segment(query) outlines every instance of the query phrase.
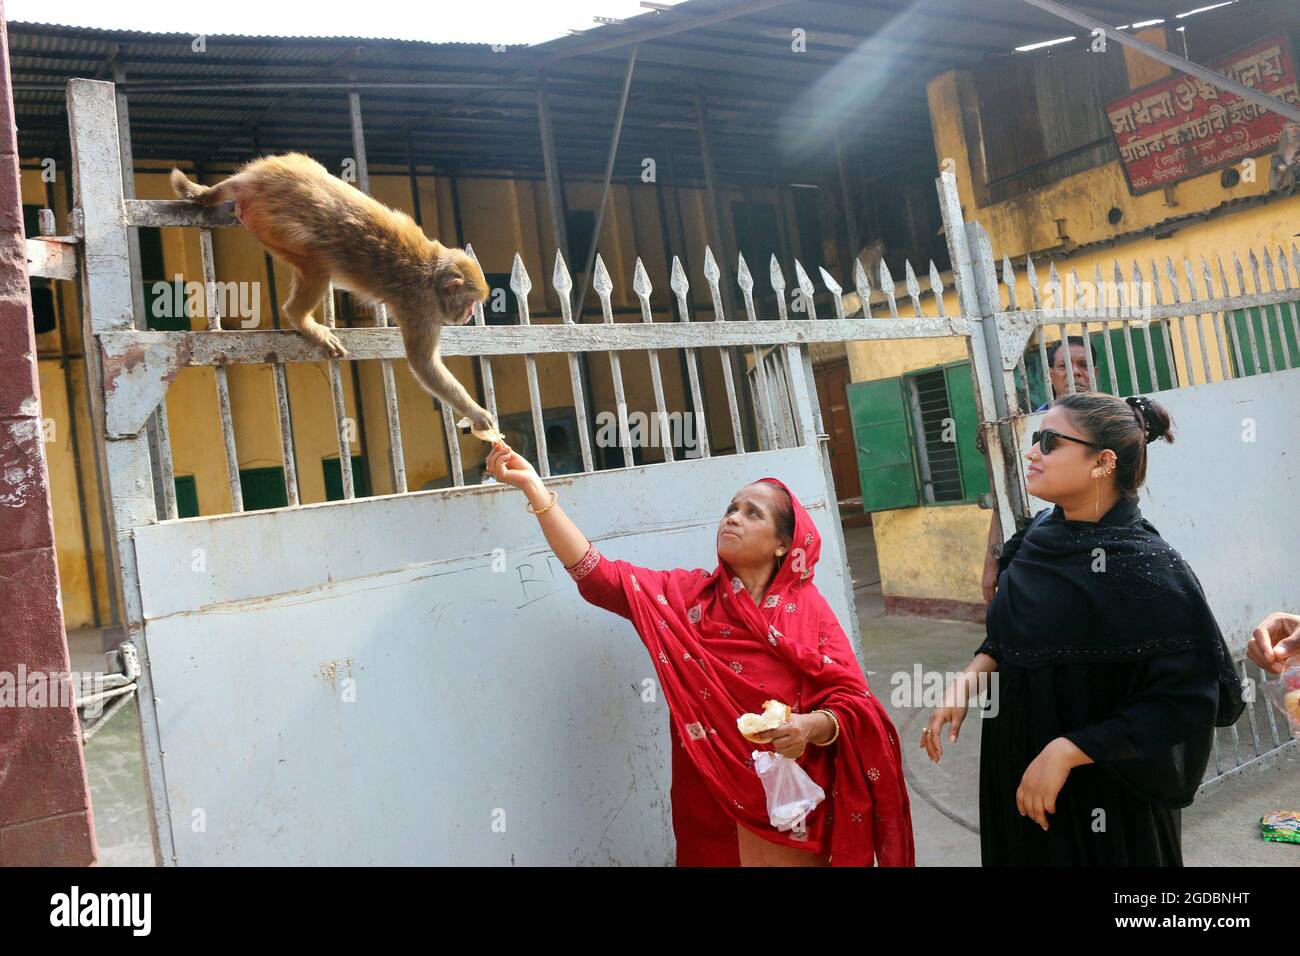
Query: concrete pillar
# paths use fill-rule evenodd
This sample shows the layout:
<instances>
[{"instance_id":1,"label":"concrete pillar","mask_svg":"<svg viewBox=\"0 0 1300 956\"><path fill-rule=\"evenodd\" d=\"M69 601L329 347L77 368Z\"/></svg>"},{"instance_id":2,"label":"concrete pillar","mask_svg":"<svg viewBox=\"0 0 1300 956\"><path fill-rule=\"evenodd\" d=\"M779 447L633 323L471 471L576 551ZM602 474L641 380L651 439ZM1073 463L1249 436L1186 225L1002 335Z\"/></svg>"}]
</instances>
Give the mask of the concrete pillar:
<instances>
[{"instance_id":1,"label":"concrete pillar","mask_svg":"<svg viewBox=\"0 0 1300 956\"><path fill-rule=\"evenodd\" d=\"M71 703L71 687L46 696L46 706L9 706L28 702L20 677L64 675L71 669L60 601L47 468L43 450L36 356L28 284L7 36L0 3L0 605L4 620L0 652L0 777L0 865L93 865L98 858L78 717ZM44 684L47 692L61 686L53 678Z\"/></svg>"}]
</instances>

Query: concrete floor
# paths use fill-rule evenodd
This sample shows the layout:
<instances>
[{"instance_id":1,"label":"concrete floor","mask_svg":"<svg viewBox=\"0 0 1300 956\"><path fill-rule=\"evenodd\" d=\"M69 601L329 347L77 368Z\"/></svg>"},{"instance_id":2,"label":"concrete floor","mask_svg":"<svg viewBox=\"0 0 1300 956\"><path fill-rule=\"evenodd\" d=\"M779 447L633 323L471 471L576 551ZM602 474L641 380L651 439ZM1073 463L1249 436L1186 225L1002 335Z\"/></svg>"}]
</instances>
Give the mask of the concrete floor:
<instances>
[{"instance_id":1,"label":"concrete floor","mask_svg":"<svg viewBox=\"0 0 1300 956\"><path fill-rule=\"evenodd\" d=\"M940 764L932 764L919 748L920 731L930 711L917 707L896 707L891 699L896 675L912 675L917 664L927 671L956 672L967 664L984 637L982 625L885 615L871 528L849 528L845 533L862 637L862 650L872 689L888 708L900 735L910 792L918 866L979 866L978 805L979 715L970 715L956 744L947 744ZM1269 810L1300 809L1300 758L1293 747L1289 757L1273 767L1225 781L1183 813L1183 850L1188 865L1300 866L1300 844L1265 843L1258 834L1259 817ZM134 708L126 707L85 745L102 866L153 864ZM74 669L87 670L102 667L102 633L94 630L70 634Z\"/></svg>"}]
</instances>

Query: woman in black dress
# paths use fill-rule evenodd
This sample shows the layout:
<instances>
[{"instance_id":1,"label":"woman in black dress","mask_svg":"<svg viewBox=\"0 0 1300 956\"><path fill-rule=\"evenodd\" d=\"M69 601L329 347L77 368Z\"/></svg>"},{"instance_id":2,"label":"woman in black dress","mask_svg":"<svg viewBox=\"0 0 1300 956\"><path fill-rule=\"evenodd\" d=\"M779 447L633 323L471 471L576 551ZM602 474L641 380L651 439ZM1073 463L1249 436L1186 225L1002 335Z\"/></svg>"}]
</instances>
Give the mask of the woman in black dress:
<instances>
[{"instance_id":1,"label":"woman in black dress","mask_svg":"<svg viewBox=\"0 0 1300 956\"><path fill-rule=\"evenodd\" d=\"M937 763L945 722L954 743L979 673L996 696L996 709L982 719L980 806L983 865L1182 865L1180 809L1191 804L1210 755L1214 727L1232 724L1244 707L1239 679L1196 575L1138 511L1137 495L1146 473L1146 445L1157 438L1173 441L1170 417L1159 404L1146 398L1077 393L1059 398L1048 411L1028 453L1027 488L1036 497L1053 503L1003 546L997 589L986 616L986 641L922 733L921 746Z\"/></svg>"}]
</instances>

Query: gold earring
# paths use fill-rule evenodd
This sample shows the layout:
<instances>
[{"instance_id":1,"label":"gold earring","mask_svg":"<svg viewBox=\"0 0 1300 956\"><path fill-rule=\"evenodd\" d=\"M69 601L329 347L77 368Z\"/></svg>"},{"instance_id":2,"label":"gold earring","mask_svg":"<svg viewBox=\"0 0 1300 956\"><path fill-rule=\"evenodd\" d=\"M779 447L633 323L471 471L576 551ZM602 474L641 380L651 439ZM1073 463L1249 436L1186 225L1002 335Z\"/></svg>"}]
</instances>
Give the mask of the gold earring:
<instances>
[{"instance_id":1,"label":"gold earring","mask_svg":"<svg viewBox=\"0 0 1300 956\"><path fill-rule=\"evenodd\" d=\"M1106 474L1100 466L1095 466L1091 471L1091 475L1096 479L1098 479L1102 477Z\"/></svg>"}]
</instances>

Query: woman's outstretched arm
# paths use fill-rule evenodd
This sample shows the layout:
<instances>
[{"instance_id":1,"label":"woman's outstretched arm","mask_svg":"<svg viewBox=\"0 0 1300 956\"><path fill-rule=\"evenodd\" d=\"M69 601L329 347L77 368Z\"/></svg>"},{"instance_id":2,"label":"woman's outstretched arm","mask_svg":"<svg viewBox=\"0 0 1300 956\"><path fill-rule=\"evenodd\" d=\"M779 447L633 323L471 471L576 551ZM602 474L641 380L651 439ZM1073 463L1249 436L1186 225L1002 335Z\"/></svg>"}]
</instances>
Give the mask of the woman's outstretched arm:
<instances>
[{"instance_id":1,"label":"woman's outstretched arm","mask_svg":"<svg viewBox=\"0 0 1300 956\"><path fill-rule=\"evenodd\" d=\"M546 489L536 471L528 461L501 442L494 446L486 461L486 469L496 480L515 486L524 492L533 510L538 511L537 520L551 549L565 567L571 567L583 559L591 545L588 539L564 512L558 501L547 509L552 500L552 493Z\"/></svg>"}]
</instances>

